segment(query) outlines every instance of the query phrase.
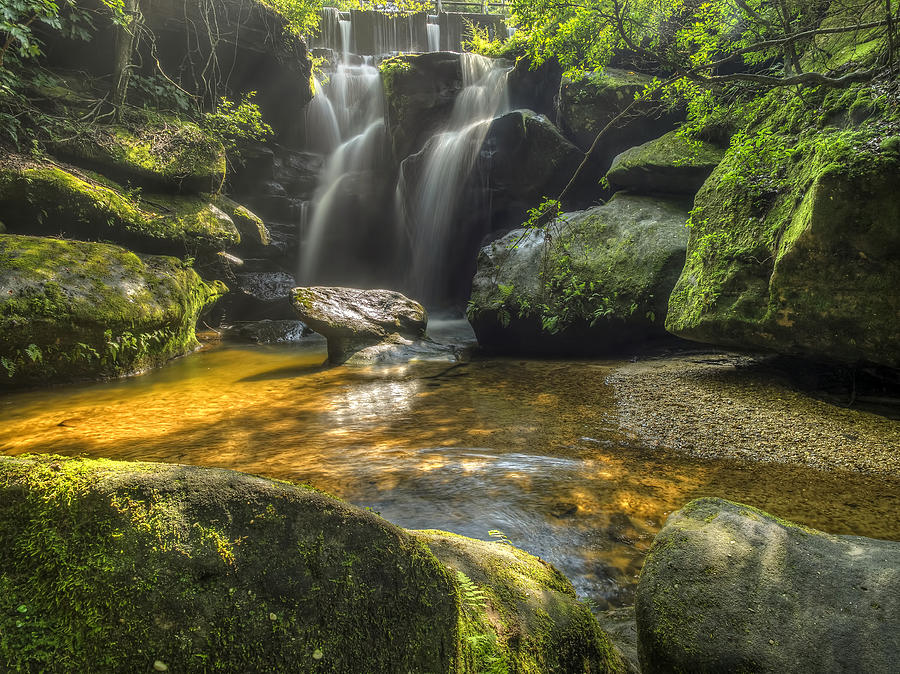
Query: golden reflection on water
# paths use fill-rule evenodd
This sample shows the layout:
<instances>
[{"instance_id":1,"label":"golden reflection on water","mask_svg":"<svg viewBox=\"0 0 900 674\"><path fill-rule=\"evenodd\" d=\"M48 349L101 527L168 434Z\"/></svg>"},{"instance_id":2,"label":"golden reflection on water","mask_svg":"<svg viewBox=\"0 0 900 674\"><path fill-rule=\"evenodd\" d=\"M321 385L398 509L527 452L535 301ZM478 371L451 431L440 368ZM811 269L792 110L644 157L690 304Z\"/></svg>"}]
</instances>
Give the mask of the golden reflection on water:
<instances>
[{"instance_id":1,"label":"golden reflection on water","mask_svg":"<svg viewBox=\"0 0 900 674\"><path fill-rule=\"evenodd\" d=\"M516 544L556 564L601 606L629 602L642 558L667 514L694 497L714 495L745 502L827 531L899 539L900 481L849 473L821 473L802 468L693 459L657 448L640 447L623 436L615 425L612 392L603 382L616 362L485 360L454 366L445 363L359 370L321 367L323 351L299 347L217 347L177 361L162 370L130 380L16 394L0 398L0 453L48 452L226 467L315 485L359 505L372 507L394 522L410 528L442 528L485 539L491 529L500 529Z\"/></svg>"}]
</instances>

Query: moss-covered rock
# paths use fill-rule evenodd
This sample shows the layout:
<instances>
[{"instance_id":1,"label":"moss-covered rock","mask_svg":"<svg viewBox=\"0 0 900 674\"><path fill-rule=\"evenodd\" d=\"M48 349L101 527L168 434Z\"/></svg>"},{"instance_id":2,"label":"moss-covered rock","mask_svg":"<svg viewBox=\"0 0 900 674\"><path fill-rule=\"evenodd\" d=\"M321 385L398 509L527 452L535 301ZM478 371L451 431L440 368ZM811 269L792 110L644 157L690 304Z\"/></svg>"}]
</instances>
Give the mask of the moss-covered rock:
<instances>
[{"instance_id":1,"label":"moss-covered rock","mask_svg":"<svg viewBox=\"0 0 900 674\"><path fill-rule=\"evenodd\" d=\"M625 672L625 665L588 608L576 600L574 588L568 580L550 564L510 545L491 541L480 541L441 531L412 531L415 537L426 543L441 563L457 576L462 602L461 635L466 645L465 653L467 669L474 672L515 672L523 674Z\"/></svg>"},{"instance_id":2,"label":"moss-covered rock","mask_svg":"<svg viewBox=\"0 0 900 674\"><path fill-rule=\"evenodd\" d=\"M894 672L900 667L900 543L850 536L834 536L791 523L751 507L718 499L696 499L671 516L656 538L642 569L636 596L636 614L641 666L645 674L676 672L793 672L804 673L841 672Z\"/></svg>"},{"instance_id":3,"label":"moss-covered rock","mask_svg":"<svg viewBox=\"0 0 900 674\"><path fill-rule=\"evenodd\" d=\"M194 328L200 311L225 290L223 284L204 284L193 270L174 258L136 255L114 245L0 234L0 387L122 375L163 363L170 358L185 354L197 346Z\"/></svg>"},{"instance_id":4,"label":"moss-covered rock","mask_svg":"<svg viewBox=\"0 0 900 674\"><path fill-rule=\"evenodd\" d=\"M465 539L440 532L405 532L370 512L346 504L314 489L223 470L174 465L31 456L0 458L0 665L10 671L334 672L468 674L488 672L620 672L622 664L587 609L576 602L571 585L548 564L508 546Z\"/></svg>"},{"instance_id":5,"label":"moss-covered rock","mask_svg":"<svg viewBox=\"0 0 900 674\"><path fill-rule=\"evenodd\" d=\"M651 76L610 68L600 73L592 73L575 80L563 77L560 85L558 123L563 132L583 150L587 150L592 144L597 134L633 101L637 93L652 80ZM658 137L673 128L680 116L651 102L639 104L628 118L622 121L597 151L596 157L602 173L608 169L613 158L627 149Z\"/></svg>"},{"instance_id":6,"label":"moss-covered rock","mask_svg":"<svg viewBox=\"0 0 900 674\"><path fill-rule=\"evenodd\" d=\"M768 349L787 354L846 363L868 362L900 368L900 292L900 227L900 157L882 140L900 127L898 101L868 87L854 87L845 91L809 92L804 97L816 105L808 107L788 94L772 94L762 103L756 125L736 138L725 158L697 195L685 268L670 300L667 329L684 338L742 348Z\"/></svg>"},{"instance_id":7,"label":"moss-covered rock","mask_svg":"<svg viewBox=\"0 0 900 674\"><path fill-rule=\"evenodd\" d=\"M668 297L683 265L687 236L687 206L674 201L618 194L607 205L565 215L545 230L515 230L481 250L467 314L481 345L498 351L553 354L602 353L667 337L663 325Z\"/></svg>"},{"instance_id":8,"label":"moss-covered rock","mask_svg":"<svg viewBox=\"0 0 900 674\"><path fill-rule=\"evenodd\" d=\"M456 97L463 88L462 71L459 54L450 52L433 52L419 55L403 55L384 60L380 68L385 95L387 127L395 159L399 161L421 148L429 137L443 126L450 117Z\"/></svg>"},{"instance_id":9,"label":"moss-covered rock","mask_svg":"<svg viewBox=\"0 0 900 674\"><path fill-rule=\"evenodd\" d=\"M214 205L231 218L240 236L241 249L251 252L256 252L269 246L271 242L269 230L261 218L244 206L224 196L219 196L213 201Z\"/></svg>"},{"instance_id":10,"label":"moss-covered rock","mask_svg":"<svg viewBox=\"0 0 900 674\"><path fill-rule=\"evenodd\" d=\"M197 197L145 194L138 190L129 190L98 175L53 163L13 158L0 164L0 215L12 233L62 236L75 239L112 241L140 252L183 255L211 254L237 245L241 238L230 217L208 201Z\"/></svg>"},{"instance_id":11,"label":"moss-covered rock","mask_svg":"<svg viewBox=\"0 0 900 674\"><path fill-rule=\"evenodd\" d=\"M172 190L184 193L218 193L222 187L226 170L225 152L222 144L194 124L180 120L154 117L141 124L101 127L68 140L49 143L53 153L73 162L99 172L119 182L143 187L156 191Z\"/></svg>"},{"instance_id":12,"label":"moss-covered rock","mask_svg":"<svg viewBox=\"0 0 900 674\"><path fill-rule=\"evenodd\" d=\"M726 153L714 145L700 141L692 141L673 131L658 138L625 151L615 158L606 178L614 188L642 194L656 194L663 193L695 195Z\"/></svg>"},{"instance_id":13,"label":"moss-covered rock","mask_svg":"<svg viewBox=\"0 0 900 674\"><path fill-rule=\"evenodd\" d=\"M151 671L158 660L174 672L454 672L458 661L458 601L453 579L423 544L371 513L350 506L315 490L218 469L45 457L0 459L0 639L0 663L6 671Z\"/></svg>"}]
</instances>

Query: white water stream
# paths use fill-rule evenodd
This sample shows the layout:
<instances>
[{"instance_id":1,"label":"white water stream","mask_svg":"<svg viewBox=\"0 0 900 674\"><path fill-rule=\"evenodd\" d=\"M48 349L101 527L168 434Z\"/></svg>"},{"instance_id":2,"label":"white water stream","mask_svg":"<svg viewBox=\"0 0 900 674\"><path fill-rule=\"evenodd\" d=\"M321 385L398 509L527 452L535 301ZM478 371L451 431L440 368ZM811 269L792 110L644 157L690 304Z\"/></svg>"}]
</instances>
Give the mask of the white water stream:
<instances>
[{"instance_id":1,"label":"white water stream","mask_svg":"<svg viewBox=\"0 0 900 674\"><path fill-rule=\"evenodd\" d=\"M381 78L375 65L376 59L393 52L390 34L374 42L379 54L361 57L349 51L355 39L351 22L335 11L326 15L323 31L335 52L340 48L341 60L325 85L316 82L316 94L306 111L307 148L327 156L312 203L310 216L303 226L298 281L304 285L341 282L360 284L361 266L376 268L373 278L385 280L423 302L439 301L454 262L447 254L447 244L456 234L461 197L493 118L507 111L506 76L508 68L496 65L491 59L468 53L460 54L463 88L457 96L449 121L417 154L390 168ZM428 51L437 49L440 43L440 27L433 16L426 25ZM394 193L393 203L380 201L378 195ZM369 241L378 241L377 248L366 249ZM376 226L378 232L362 231Z\"/></svg>"}]
</instances>

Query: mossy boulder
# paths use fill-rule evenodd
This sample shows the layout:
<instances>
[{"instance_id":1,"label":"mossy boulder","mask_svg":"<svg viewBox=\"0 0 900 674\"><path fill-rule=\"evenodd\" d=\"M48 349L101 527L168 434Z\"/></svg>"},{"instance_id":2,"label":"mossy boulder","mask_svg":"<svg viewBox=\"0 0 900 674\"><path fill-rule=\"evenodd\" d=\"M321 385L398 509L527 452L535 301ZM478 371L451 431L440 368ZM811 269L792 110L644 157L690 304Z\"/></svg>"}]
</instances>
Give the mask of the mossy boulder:
<instances>
[{"instance_id":1,"label":"mossy boulder","mask_svg":"<svg viewBox=\"0 0 900 674\"><path fill-rule=\"evenodd\" d=\"M408 672L453 672L460 657L457 598L454 580L423 544L372 513L352 507L315 490L219 469L44 457L0 458L0 626L0 662L10 671L151 671L158 660L174 672Z\"/></svg>"},{"instance_id":2,"label":"mossy boulder","mask_svg":"<svg viewBox=\"0 0 900 674\"><path fill-rule=\"evenodd\" d=\"M0 387L114 376L138 371L184 354L197 346L194 328L201 310L226 290L221 283L207 284L191 269L175 258L137 255L113 245L0 234Z\"/></svg>"},{"instance_id":3,"label":"mossy boulder","mask_svg":"<svg viewBox=\"0 0 900 674\"><path fill-rule=\"evenodd\" d=\"M488 671L551 672L620 672L620 663L588 610L576 602L571 586L554 568L523 552L494 543L471 541L439 532L405 532L377 516L313 489L225 470L176 465L30 456L0 458L0 634L0 666L11 671L23 671L334 672L423 672L465 674Z\"/></svg>"},{"instance_id":4,"label":"mossy boulder","mask_svg":"<svg viewBox=\"0 0 900 674\"><path fill-rule=\"evenodd\" d=\"M262 219L246 207L224 196L217 196L213 202L215 206L227 215L232 221L239 234L241 250L253 253L266 249L271 243L270 233Z\"/></svg>"},{"instance_id":5,"label":"mossy boulder","mask_svg":"<svg viewBox=\"0 0 900 674\"><path fill-rule=\"evenodd\" d=\"M452 52L433 52L417 55L400 55L381 62L380 68L385 96L387 127L394 157L398 162L422 148L429 137L442 128L449 119L457 96L463 88L460 54Z\"/></svg>"},{"instance_id":6,"label":"mossy boulder","mask_svg":"<svg viewBox=\"0 0 900 674\"><path fill-rule=\"evenodd\" d=\"M642 569L636 596L636 614L642 672L772 672L823 673L832 672L894 672L900 668L900 543L850 536L834 536L788 522L751 507L714 498L696 499L671 516L657 536Z\"/></svg>"},{"instance_id":7,"label":"mossy boulder","mask_svg":"<svg viewBox=\"0 0 900 674\"><path fill-rule=\"evenodd\" d=\"M687 205L680 202L618 193L607 205L565 215L543 230L514 230L481 250L467 313L480 345L496 351L561 355L568 354L601 354L668 338L663 327L668 297L683 265L687 238Z\"/></svg>"},{"instance_id":8,"label":"mossy boulder","mask_svg":"<svg viewBox=\"0 0 900 674\"><path fill-rule=\"evenodd\" d=\"M692 141L673 131L658 138L625 151L613 159L607 178L613 188L641 194L680 194L694 196L724 156L724 150L704 141Z\"/></svg>"},{"instance_id":9,"label":"mossy boulder","mask_svg":"<svg viewBox=\"0 0 900 674\"><path fill-rule=\"evenodd\" d=\"M210 255L240 244L240 236L231 218L207 200L198 197L146 194L138 190L129 190L96 174L49 162L37 162L20 158L13 158L0 164L0 214L11 233L61 236L74 239L111 241L143 253L185 255Z\"/></svg>"},{"instance_id":10,"label":"mossy boulder","mask_svg":"<svg viewBox=\"0 0 900 674\"><path fill-rule=\"evenodd\" d=\"M121 183L144 187L152 191L174 191L184 193L217 193L222 189L226 170L226 160L223 145L194 124L176 119L151 118L142 124L98 127L87 133L68 140L49 143L53 153L82 166L95 170Z\"/></svg>"},{"instance_id":11,"label":"mossy boulder","mask_svg":"<svg viewBox=\"0 0 900 674\"><path fill-rule=\"evenodd\" d=\"M530 673L625 672L625 664L587 607L577 601L572 583L550 564L508 544L471 539L447 532L430 530L409 532L428 546L442 564L456 576L460 586L462 602L462 636L471 643L472 672L500 671Z\"/></svg>"},{"instance_id":12,"label":"mossy boulder","mask_svg":"<svg viewBox=\"0 0 900 674\"><path fill-rule=\"evenodd\" d=\"M559 96L558 125L567 136L584 152L591 146L597 134L634 101L636 94L652 81L651 76L612 68L608 68L602 72L591 73L577 79L563 78L560 85ZM626 119L621 120L595 153L595 160L602 175L608 169L613 158L627 149L651 140L673 129L681 115L658 104L649 101L638 105Z\"/></svg>"},{"instance_id":13,"label":"mossy boulder","mask_svg":"<svg viewBox=\"0 0 900 674\"><path fill-rule=\"evenodd\" d=\"M666 328L683 338L747 349L763 349L819 360L851 364L865 362L900 368L900 292L900 226L900 157L884 144L885 129L897 125L900 105L861 86L838 92L810 92L811 108L785 94L771 94L759 109L757 125L741 134L696 197L686 265L671 298Z\"/></svg>"}]
</instances>

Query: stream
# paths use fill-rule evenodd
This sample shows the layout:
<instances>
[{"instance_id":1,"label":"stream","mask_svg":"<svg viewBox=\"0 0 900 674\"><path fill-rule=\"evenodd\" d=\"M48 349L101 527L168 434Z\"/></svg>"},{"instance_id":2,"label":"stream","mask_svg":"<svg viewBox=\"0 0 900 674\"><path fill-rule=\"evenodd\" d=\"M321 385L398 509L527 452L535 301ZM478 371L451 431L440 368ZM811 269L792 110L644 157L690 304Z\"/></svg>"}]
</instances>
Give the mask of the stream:
<instances>
[{"instance_id":1,"label":"stream","mask_svg":"<svg viewBox=\"0 0 900 674\"><path fill-rule=\"evenodd\" d=\"M693 458L627 438L616 424L614 391L604 381L622 362L610 360L532 360L478 357L468 363L425 363L357 369L323 367L325 342L315 339L301 344L272 346L216 344L145 375L122 380L17 393L0 398L0 454L41 452L222 467L314 485L406 528L439 528L482 539L502 538L555 564L598 609L630 604L643 558L667 515L695 497L714 495L751 504L783 517L834 533L900 539L898 481L854 472L822 472L800 467Z\"/></svg>"}]
</instances>

